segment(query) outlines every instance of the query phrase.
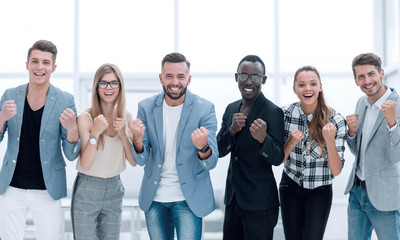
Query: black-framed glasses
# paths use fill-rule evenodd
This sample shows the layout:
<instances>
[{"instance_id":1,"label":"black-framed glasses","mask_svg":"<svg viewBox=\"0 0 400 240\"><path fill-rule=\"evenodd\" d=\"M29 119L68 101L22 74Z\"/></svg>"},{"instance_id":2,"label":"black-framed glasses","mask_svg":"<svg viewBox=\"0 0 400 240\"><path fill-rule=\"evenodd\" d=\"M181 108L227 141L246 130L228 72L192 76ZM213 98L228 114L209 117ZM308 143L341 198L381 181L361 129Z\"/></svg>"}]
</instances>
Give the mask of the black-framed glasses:
<instances>
[{"instance_id":1,"label":"black-framed glasses","mask_svg":"<svg viewBox=\"0 0 400 240\"><path fill-rule=\"evenodd\" d=\"M114 89L119 88L119 87L121 83L118 81L113 81L109 82L105 81L99 81L98 84L98 88L103 89L107 88L107 87L109 84L111 88Z\"/></svg>"},{"instance_id":2,"label":"black-framed glasses","mask_svg":"<svg viewBox=\"0 0 400 240\"><path fill-rule=\"evenodd\" d=\"M245 73L237 73L238 77L237 76L238 80L239 80L243 82L248 80L250 77L250 79L252 82L256 82L261 83L264 76L262 75L255 74L251 75L249 75ZM267 77L266 75L265 77Z\"/></svg>"}]
</instances>

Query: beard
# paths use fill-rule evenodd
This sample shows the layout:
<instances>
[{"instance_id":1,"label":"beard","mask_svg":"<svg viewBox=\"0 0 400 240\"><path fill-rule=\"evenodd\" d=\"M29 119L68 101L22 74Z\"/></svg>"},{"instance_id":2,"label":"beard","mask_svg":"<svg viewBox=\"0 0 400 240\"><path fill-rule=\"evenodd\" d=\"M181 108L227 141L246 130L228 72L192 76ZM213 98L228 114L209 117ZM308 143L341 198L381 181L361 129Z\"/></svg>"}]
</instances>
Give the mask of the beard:
<instances>
[{"instance_id":1,"label":"beard","mask_svg":"<svg viewBox=\"0 0 400 240\"><path fill-rule=\"evenodd\" d=\"M180 98L184 95L185 95L187 88L187 86L183 88L182 88L181 92L180 92L177 94L172 95L170 91L168 89L168 85L167 87L163 86L163 89L166 95L173 100L176 100Z\"/></svg>"}]
</instances>

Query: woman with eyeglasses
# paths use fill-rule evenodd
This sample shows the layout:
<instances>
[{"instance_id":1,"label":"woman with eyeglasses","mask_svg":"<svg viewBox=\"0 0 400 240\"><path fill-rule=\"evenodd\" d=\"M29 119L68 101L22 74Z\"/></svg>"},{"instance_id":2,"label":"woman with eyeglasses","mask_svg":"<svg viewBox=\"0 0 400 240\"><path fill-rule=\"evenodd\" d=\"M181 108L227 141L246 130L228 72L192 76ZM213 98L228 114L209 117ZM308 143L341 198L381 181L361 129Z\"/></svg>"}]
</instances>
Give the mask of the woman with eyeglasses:
<instances>
[{"instance_id":1,"label":"woman with eyeglasses","mask_svg":"<svg viewBox=\"0 0 400 240\"><path fill-rule=\"evenodd\" d=\"M78 173L74 184L71 209L74 239L119 239L124 188L119 175L126 167L126 159L132 166L136 165L132 153L132 135L127 126L132 119L132 115L125 110L125 93L123 77L121 72L115 64L104 64L96 71L93 83L92 96L92 106L81 114L78 118L78 127L81 139L81 152L76 166Z\"/></svg>"},{"instance_id":2,"label":"woman with eyeglasses","mask_svg":"<svg viewBox=\"0 0 400 240\"><path fill-rule=\"evenodd\" d=\"M318 72L313 66L304 66L296 71L294 78L294 84L293 89L300 101L283 107L285 124L284 131L285 144L284 148L285 156L283 162L285 163L280 186L279 185L282 218L285 236L286 240L322 240L324 234L332 203L332 179L341 172L344 162L345 138L347 129L344 117L326 104L323 93L321 80Z\"/></svg>"}]
</instances>

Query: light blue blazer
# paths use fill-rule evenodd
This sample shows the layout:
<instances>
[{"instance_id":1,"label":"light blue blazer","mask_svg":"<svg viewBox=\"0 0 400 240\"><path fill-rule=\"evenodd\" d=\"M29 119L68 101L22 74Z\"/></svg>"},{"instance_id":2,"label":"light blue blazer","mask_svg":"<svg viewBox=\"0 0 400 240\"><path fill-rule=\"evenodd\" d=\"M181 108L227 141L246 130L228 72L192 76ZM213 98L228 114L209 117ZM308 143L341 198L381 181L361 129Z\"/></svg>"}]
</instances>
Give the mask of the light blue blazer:
<instances>
[{"instance_id":1,"label":"light blue blazer","mask_svg":"<svg viewBox=\"0 0 400 240\"><path fill-rule=\"evenodd\" d=\"M391 88L392 92L388 99L396 102L397 127L394 131L390 132L387 126L387 122L382 112L380 112L367 143L365 157L365 174L366 190L370 201L377 210L386 211L400 210L400 121L400 100L399 96L395 90ZM361 142L362 130L367 106L366 101L367 96L363 96L359 100L356 107L356 113L358 113L358 118L356 134L352 137L348 137L348 145L351 151L355 156L355 160L353 166L345 192L345 194L349 193L354 186L354 181Z\"/></svg>"},{"instance_id":2,"label":"light blue blazer","mask_svg":"<svg viewBox=\"0 0 400 240\"><path fill-rule=\"evenodd\" d=\"M52 198L56 200L67 196L65 163L61 148L61 144L64 153L68 160L72 161L77 158L80 152L80 141L72 144L66 140L67 130L63 128L59 120L60 114L67 108L71 108L76 113L74 98L71 94L64 92L50 84L41 121L39 141L40 155L44 180L48 192ZM4 194L12 179L16 165L19 149L24 107L28 84L25 84L18 87L6 90L1 99L0 108L1 109L5 100L14 100L17 106L17 114L5 123L2 131L0 134L0 141L3 140L5 132L8 130L8 144L0 174L0 194Z\"/></svg>"},{"instance_id":3,"label":"light blue blazer","mask_svg":"<svg viewBox=\"0 0 400 240\"><path fill-rule=\"evenodd\" d=\"M212 212L215 208L215 201L209 171L216 166L218 158L218 149L216 141L216 137L217 123L214 106L212 103L194 94L187 90L177 131L176 167L179 179L180 185L187 203L190 208L195 215L201 218ZM162 93L146 99L140 102L138 106L138 118L142 120L146 128L143 139L144 149L143 153L138 154L133 146L133 153L135 161L141 166L145 165L144 169L144 173L139 196L139 205L144 212L148 211L153 201L157 189L164 160L163 129L163 107L164 91ZM198 156L198 151L192 142L191 137L192 132L203 125L209 132L207 141L212 151L212 155L208 159L200 160Z\"/></svg>"}]
</instances>

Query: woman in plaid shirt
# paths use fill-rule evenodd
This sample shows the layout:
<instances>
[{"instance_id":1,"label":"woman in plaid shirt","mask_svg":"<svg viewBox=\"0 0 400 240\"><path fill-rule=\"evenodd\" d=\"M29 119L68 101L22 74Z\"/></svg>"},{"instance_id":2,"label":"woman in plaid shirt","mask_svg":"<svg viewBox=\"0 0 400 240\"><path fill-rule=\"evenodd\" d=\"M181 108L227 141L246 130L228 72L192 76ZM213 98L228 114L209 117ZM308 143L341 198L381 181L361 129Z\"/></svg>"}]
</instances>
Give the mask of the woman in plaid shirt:
<instances>
[{"instance_id":1,"label":"woman in plaid shirt","mask_svg":"<svg viewBox=\"0 0 400 240\"><path fill-rule=\"evenodd\" d=\"M279 189L283 224L286 239L305 240L323 239L324 233L332 202L332 179L340 173L344 163L345 138L347 129L344 117L325 104L319 72L312 66L304 66L296 71L294 78L294 84L293 88L300 101L283 107L285 124L284 134L285 142L284 150L285 156L283 161L285 164Z\"/></svg>"}]
</instances>

